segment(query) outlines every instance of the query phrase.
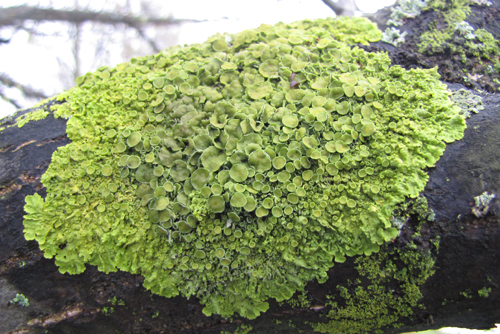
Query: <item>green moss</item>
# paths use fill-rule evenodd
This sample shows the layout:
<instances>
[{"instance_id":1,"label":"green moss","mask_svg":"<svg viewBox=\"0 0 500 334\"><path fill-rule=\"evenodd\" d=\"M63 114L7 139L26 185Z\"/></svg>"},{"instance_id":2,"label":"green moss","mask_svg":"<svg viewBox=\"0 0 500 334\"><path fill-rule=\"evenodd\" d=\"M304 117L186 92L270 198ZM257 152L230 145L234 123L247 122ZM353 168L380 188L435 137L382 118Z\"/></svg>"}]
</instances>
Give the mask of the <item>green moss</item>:
<instances>
[{"instance_id":1,"label":"green moss","mask_svg":"<svg viewBox=\"0 0 500 334\"><path fill-rule=\"evenodd\" d=\"M490 293L491 293L491 287L489 288L483 287L482 289L478 290L478 294L479 296L484 298L488 298Z\"/></svg>"},{"instance_id":2,"label":"green moss","mask_svg":"<svg viewBox=\"0 0 500 334\"><path fill-rule=\"evenodd\" d=\"M460 292L460 296L461 295L466 298L469 299L473 298L472 293L470 289L468 289L465 291Z\"/></svg>"},{"instance_id":3,"label":"green moss","mask_svg":"<svg viewBox=\"0 0 500 334\"><path fill-rule=\"evenodd\" d=\"M394 250L384 247L380 252L369 257L360 257L356 259L357 269L363 280L369 279L368 286L361 286L361 279L346 286L337 286L340 298L330 300L327 304L329 311L327 317L331 319L328 323L314 324L314 330L324 333L355 333L376 331L388 326L399 327L403 318L407 318L412 316L414 308L418 306L418 301L422 296L419 288L434 272L433 268L434 260L429 253L416 252L408 249L402 251Z\"/></svg>"},{"instance_id":4,"label":"green moss","mask_svg":"<svg viewBox=\"0 0 500 334\"><path fill-rule=\"evenodd\" d=\"M445 53L457 56L462 58L463 64L474 68L474 73L491 76L492 80L498 79L500 72L500 41L496 40L491 33L484 29L478 29L476 30L465 21L471 10L470 6L474 2L467 0L455 0L451 1L439 0L431 0L426 10L434 10L438 15L437 19L430 24L430 29L420 36L419 52L430 54ZM472 66L468 60L471 57L479 58L474 60ZM487 65L482 66L482 60L487 61Z\"/></svg>"},{"instance_id":5,"label":"green moss","mask_svg":"<svg viewBox=\"0 0 500 334\"><path fill-rule=\"evenodd\" d=\"M308 291L304 290L297 294L293 297L286 301L287 304L294 308L310 308L311 306L311 302L308 297L307 292ZM281 302L280 305L281 306L286 302Z\"/></svg>"},{"instance_id":6,"label":"green moss","mask_svg":"<svg viewBox=\"0 0 500 334\"><path fill-rule=\"evenodd\" d=\"M47 115L48 117L49 112L45 110L41 109L43 110L37 110L26 114L21 116L17 119L17 124L19 128L23 127L24 125L30 121L35 121L40 120L46 118Z\"/></svg>"},{"instance_id":7,"label":"green moss","mask_svg":"<svg viewBox=\"0 0 500 334\"><path fill-rule=\"evenodd\" d=\"M465 73L473 72L463 79L466 83L469 79L476 81L483 76L487 76L499 89L500 67L500 41L496 40L492 34L485 29L474 29L466 20L471 11L471 5L489 6L492 4L487 1L455 0L401 0L391 8L391 17L387 22L388 26L398 26L403 24L403 19L414 18L420 15L422 11L433 11L434 19L429 25L429 29L417 38L419 52L431 55L441 55L445 54L459 63ZM382 36L382 40L396 46L403 42L407 33L393 27L388 27Z\"/></svg>"},{"instance_id":8,"label":"green moss","mask_svg":"<svg viewBox=\"0 0 500 334\"><path fill-rule=\"evenodd\" d=\"M221 333L219 334L246 334L250 333L253 328L251 325L242 324L233 332L225 331L221 331Z\"/></svg>"},{"instance_id":9,"label":"green moss","mask_svg":"<svg viewBox=\"0 0 500 334\"><path fill-rule=\"evenodd\" d=\"M66 102L53 108L56 116L68 116L67 133L72 143L55 151L51 164L41 179L48 192L44 201L38 194L26 197L25 239L37 240L46 258L54 257L61 273L79 274L90 264L105 272L121 270L144 275L144 286L160 296L196 296L205 307L203 313L228 317L236 313L251 319L268 309L267 299L286 300L313 278L325 283L328 269L348 256L373 254L398 235L398 227L391 219L394 209L408 197L416 198L428 180L424 169L433 166L443 152L446 144L462 138L465 124L459 108L453 105L435 69L406 71L398 66L391 67L387 53L368 53L344 42L368 42L381 36L373 24L363 19L338 18L262 27L233 35L215 35L205 43L168 49L159 54L135 59L111 69L103 68L78 78L76 87L58 96ZM229 41L226 49L221 41Z\"/></svg>"},{"instance_id":10,"label":"green moss","mask_svg":"<svg viewBox=\"0 0 500 334\"><path fill-rule=\"evenodd\" d=\"M456 24L464 21L471 10L469 0L455 0L451 1L441 0L433 0L429 2L429 6L424 9L427 10L434 10L439 13L439 17L437 21L433 21L429 27L431 29L420 36L419 52L425 52L427 51L432 53L441 52L451 43L448 43L456 31ZM444 29L440 24L440 29L436 29L439 23L444 23Z\"/></svg>"},{"instance_id":11,"label":"green moss","mask_svg":"<svg viewBox=\"0 0 500 334\"><path fill-rule=\"evenodd\" d=\"M430 240L433 245L435 249L435 253L438 254L439 254L440 238L440 236L436 236L436 238Z\"/></svg>"}]
</instances>

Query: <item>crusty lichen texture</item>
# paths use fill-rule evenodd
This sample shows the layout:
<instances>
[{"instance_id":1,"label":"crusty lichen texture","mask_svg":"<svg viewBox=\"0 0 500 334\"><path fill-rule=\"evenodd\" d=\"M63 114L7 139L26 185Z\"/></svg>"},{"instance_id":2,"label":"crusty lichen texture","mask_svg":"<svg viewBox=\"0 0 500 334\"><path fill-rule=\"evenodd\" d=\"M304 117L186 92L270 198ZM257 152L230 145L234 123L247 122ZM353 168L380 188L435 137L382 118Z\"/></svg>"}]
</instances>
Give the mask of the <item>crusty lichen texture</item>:
<instances>
[{"instance_id":1,"label":"crusty lichen texture","mask_svg":"<svg viewBox=\"0 0 500 334\"><path fill-rule=\"evenodd\" d=\"M46 257L54 258L62 273L80 274L88 263L105 272L122 270L143 275L145 287L162 296L196 296L205 306L203 313L254 318L268 309L267 299L286 300L313 278L325 283L328 269L348 256L377 252L379 247L399 234L389 219L396 205L422 191L428 178L423 169L433 166L445 149L445 143L462 138L465 125L464 119L450 101L445 85L439 82L436 70L407 70L393 66L385 53L369 53L347 44L379 40L381 33L367 20L342 18L266 26L233 35L216 35L204 43L168 49L157 55L139 58L112 68L104 68L77 79L78 86L59 96L66 101L55 109L55 114L69 117L66 130L72 143L57 150L42 181L48 192L44 201L37 195L26 198L25 235L27 240L37 240Z\"/></svg>"}]
</instances>

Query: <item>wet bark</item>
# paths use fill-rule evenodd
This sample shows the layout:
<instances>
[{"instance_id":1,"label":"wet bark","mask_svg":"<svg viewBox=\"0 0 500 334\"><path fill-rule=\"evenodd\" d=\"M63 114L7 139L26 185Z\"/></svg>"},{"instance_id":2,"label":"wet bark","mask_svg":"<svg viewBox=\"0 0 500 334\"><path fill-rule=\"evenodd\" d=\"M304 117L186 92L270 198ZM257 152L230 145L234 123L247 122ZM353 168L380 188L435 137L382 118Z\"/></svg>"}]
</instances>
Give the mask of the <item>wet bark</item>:
<instances>
[{"instance_id":1,"label":"wet bark","mask_svg":"<svg viewBox=\"0 0 500 334\"><path fill-rule=\"evenodd\" d=\"M105 274L91 266L81 275L61 275L52 260L45 259L36 242L27 242L23 236L24 197L35 192L45 196L40 179L50 163L52 153L59 147L69 143L65 130L65 119L56 119L49 115L46 119L30 122L21 128L14 126L14 117L0 121L0 127L7 126L0 134L0 332L25 333L205 333L233 332L240 324L250 324L257 333L313 333L310 323L325 322L327 295L335 296L339 294L338 285L344 285L358 277L353 258L331 268L327 283L310 282L305 288L311 307L296 308L270 300L270 309L255 320L240 318L224 319L218 316L205 317L201 311L203 307L197 300L178 297L169 299L154 295L142 286L142 277L124 272ZM412 317L399 319L403 327L383 329L385 333L396 333L452 326L482 329L490 328L500 321L500 203L500 94L484 92L483 96L484 110L468 119L464 138L447 146L446 151L434 168L428 169L429 181L423 193L436 216L435 220L422 225L419 237L415 235L416 220L410 219L403 230L402 236L389 246L393 248L404 247L410 237L420 250L431 250L436 259L435 272L421 287L423 298L419 301L426 309L415 308ZM437 58L427 57L412 50L396 48L379 41L367 49L388 51L393 61L406 67L432 67L440 64ZM475 197L486 191L497 195L485 216L478 218L471 213ZM29 298L30 307L9 303L17 292ZM480 297L477 292L484 288L491 289L488 298ZM432 245L432 241L440 237L439 252ZM451 90L462 87L456 84L449 86Z\"/></svg>"}]
</instances>

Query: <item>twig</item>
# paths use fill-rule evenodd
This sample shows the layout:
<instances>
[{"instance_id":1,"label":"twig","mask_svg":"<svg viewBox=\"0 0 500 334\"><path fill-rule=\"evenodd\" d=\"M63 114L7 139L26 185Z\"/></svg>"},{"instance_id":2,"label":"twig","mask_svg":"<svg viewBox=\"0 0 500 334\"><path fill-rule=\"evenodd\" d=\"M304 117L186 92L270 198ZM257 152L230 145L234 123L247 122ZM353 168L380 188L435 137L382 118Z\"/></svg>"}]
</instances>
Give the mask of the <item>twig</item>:
<instances>
[{"instance_id":1,"label":"twig","mask_svg":"<svg viewBox=\"0 0 500 334\"><path fill-rule=\"evenodd\" d=\"M354 1L355 0L340 0L336 1L330 0L322 0L325 5L326 5L334 11L337 16L347 16L352 17L357 9L357 7Z\"/></svg>"},{"instance_id":2,"label":"twig","mask_svg":"<svg viewBox=\"0 0 500 334\"><path fill-rule=\"evenodd\" d=\"M5 95L1 89L0 91L0 98L5 101L11 104L17 109L21 109L23 107L13 99L10 98Z\"/></svg>"},{"instance_id":3,"label":"twig","mask_svg":"<svg viewBox=\"0 0 500 334\"><path fill-rule=\"evenodd\" d=\"M0 82L4 85L8 87L13 87L18 89L22 91L25 96L43 99L49 97L40 91L38 91L26 85L21 84L15 81L11 78L5 74L3 73L4 74L0 74Z\"/></svg>"}]
</instances>

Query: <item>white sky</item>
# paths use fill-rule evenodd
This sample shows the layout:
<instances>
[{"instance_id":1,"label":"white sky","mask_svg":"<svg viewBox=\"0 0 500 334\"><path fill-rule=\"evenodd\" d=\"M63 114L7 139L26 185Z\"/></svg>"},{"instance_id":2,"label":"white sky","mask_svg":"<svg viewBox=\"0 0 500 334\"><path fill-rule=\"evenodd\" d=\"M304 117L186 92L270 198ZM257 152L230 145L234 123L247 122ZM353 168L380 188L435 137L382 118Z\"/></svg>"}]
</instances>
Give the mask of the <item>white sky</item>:
<instances>
[{"instance_id":1,"label":"white sky","mask_svg":"<svg viewBox=\"0 0 500 334\"><path fill-rule=\"evenodd\" d=\"M233 33L246 29L257 27L261 24L274 24L280 21L289 22L305 19L314 19L332 16L333 12L320 0L253 0L248 2L229 0L148 0L154 14L165 16L172 15L177 18L205 19L209 22L183 24L180 28L173 28L178 31L177 40L180 45L202 42L217 32ZM0 45L0 73L6 73L16 81L44 91L49 96L56 95L70 84L61 82L61 72L71 71L71 67L60 70L61 63L72 64L71 44L65 38L47 37L47 43L33 43L28 33L22 31L16 33L10 43ZM72 8L77 1L80 8L111 11L125 4L126 0L0 0L0 7L18 6L24 4L58 8ZM358 7L365 12L373 12L378 9L392 4L395 0L357 0ZM83 73L94 70L101 65L89 63L89 59L93 59L92 42L88 41L88 47L83 49L80 58L82 63ZM67 27L57 23L43 24L43 33L57 32L67 34ZM127 60L120 58L121 54L118 50L107 50L108 65L113 66ZM0 100L0 117L15 112L15 108L10 104ZM4 89L4 93L9 93L13 99L22 101L22 96L15 89ZM134 12L142 10L140 0L128 0ZM12 33L4 28L0 33L2 38L9 38ZM25 107L31 106L29 101Z\"/></svg>"}]
</instances>

